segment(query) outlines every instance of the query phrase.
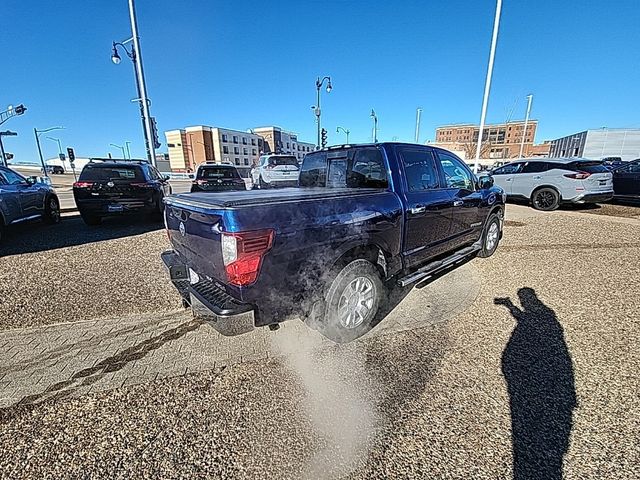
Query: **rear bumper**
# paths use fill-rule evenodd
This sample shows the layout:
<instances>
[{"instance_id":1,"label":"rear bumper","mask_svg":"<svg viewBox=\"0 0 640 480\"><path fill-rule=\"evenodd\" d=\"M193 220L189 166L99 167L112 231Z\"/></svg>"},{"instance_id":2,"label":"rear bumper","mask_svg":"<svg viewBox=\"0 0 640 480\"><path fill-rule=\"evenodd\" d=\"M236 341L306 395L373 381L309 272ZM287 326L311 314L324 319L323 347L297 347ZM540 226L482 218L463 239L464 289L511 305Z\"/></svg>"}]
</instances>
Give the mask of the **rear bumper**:
<instances>
[{"instance_id":1,"label":"rear bumper","mask_svg":"<svg viewBox=\"0 0 640 480\"><path fill-rule=\"evenodd\" d=\"M188 268L182 261L175 251L169 250L162 253L161 257L169 272L171 280L183 299L190 304L194 315L210 324L220 333L226 336L234 336L249 332L255 328L257 313L255 306L237 300L213 282L205 279L192 279Z\"/></svg>"},{"instance_id":2,"label":"rear bumper","mask_svg":"<svg viewBox=\"0 0 640 480\"><path fill-rule=\"evenodd\" d=\"M146 199L142 198L141 199L111 200L75 199L77 207L80 211L96 215L106 216L115 215L121 215L131 213L150 213L156 209L156 205L153 198Z\"/></svg>"},{"instance_id":3,"label":"rear bumper","mask_svg":"<svg viewBox=\"0 0 640 480\"><path fill-rule=\"evenodd\" d=\"M569 200L572 203L594 203L605 202L611 200L614 195L614 191L609 192L589 193L580 195Z\"/></svg>"}]
</instances>

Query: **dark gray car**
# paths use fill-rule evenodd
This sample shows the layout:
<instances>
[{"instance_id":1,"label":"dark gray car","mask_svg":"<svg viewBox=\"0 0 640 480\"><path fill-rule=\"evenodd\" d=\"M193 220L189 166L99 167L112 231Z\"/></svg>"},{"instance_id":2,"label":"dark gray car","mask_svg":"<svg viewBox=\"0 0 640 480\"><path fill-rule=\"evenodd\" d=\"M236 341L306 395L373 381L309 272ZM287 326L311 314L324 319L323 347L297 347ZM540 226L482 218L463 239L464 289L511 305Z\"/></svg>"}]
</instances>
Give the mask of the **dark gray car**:
<instances>
[{"instance_id":1,"label":"dark gray car","mask_svg":"<svg viewBox=\"0 0 640 480\"><path fill-rule=\"evenodd\" d=\"M59 200L53 188L48 184L38 181L37 177L25 177L8 168L0 166L0 242L6 227L23 222L42 219L48 223L58 223L60 219L60 208Z\"/></svg>"}]
</instances>

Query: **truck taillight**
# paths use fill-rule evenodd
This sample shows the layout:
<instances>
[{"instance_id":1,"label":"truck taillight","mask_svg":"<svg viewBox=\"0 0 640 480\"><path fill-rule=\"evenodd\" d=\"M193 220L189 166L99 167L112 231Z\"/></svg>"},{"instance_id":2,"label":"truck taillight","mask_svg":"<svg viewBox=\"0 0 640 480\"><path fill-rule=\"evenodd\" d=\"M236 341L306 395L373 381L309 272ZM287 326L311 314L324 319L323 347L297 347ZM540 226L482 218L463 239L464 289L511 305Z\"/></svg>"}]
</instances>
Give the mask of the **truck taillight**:
<instances>
[{"instance_id":1,"label":"truck taillight","mask_svg":"<svg viewBox=\"0 0 640 480\"><path fill-rule=\"evenodd\" d=\"M271 249L275 234L274 230L268 230L234 233L222 233L222 254L226 272L229 283L238 286L245 286L255 282L259 274L264 255Z\"/></svg>"},{"instance_id":2,"label":"truck taillight","mask_svg":"<svg viewBox=\"0 0 640 480\"><path fill-rule=\"evenodd\" d=\"M582 180L587 178L592 174L585 172L576 172L578 173L564 174L564 177L572 179L577 179Z\"/></svg>"}]
</instances>

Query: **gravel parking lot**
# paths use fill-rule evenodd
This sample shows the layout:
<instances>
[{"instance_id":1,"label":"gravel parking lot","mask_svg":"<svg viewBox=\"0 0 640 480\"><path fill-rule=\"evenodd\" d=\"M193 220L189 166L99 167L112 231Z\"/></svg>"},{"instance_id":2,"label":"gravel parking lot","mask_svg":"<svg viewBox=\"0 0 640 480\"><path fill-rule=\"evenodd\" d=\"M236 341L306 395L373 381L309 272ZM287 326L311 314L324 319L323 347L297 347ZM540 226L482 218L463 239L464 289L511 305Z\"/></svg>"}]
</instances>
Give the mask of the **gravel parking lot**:
<instances>
[{"instance_id":1,"label":"gravel parking lot","mask_svg":"<svg viewBox=\"0 0 640 480\"><path fill-rule=\"evenodd\" d=\"M348 345L328 346L310 335L301 339L286 326L268 337L279 354L264 361L253 361L68 399L8 407L0 410L0 474L1 478L72 477L355 478L559 478L640 478L639 336L640 220L565 211L540 214L522 206L509 205L505 237L495 257L469 263L481 286L465 311L452 311L449 321L403 331L370 336ZM9 299L18 276L2 279L3 328L99 317L131 312L171 311L178 301L168 286L156 255L166 246L163 233L122 226L118 237L79 245L75 243L53 250L31 247L30 252L2 257L2 273L28 272L29 280L20 279L25 304ZM73 279L72 273L96 264L95 275L76 283L75 295L60 306L46 304L29 284L40 278L62 277L54 292ZM25 305L39 300L38 308L57 309L41 318ZM132 266L116 265L113 258L141 259ZM96 298L112 298L107 311ZM145 285L136 292L121 292L131 285ZM101 296L89 293L87 285L99 290Z\"/></svg>"}]
</instances>

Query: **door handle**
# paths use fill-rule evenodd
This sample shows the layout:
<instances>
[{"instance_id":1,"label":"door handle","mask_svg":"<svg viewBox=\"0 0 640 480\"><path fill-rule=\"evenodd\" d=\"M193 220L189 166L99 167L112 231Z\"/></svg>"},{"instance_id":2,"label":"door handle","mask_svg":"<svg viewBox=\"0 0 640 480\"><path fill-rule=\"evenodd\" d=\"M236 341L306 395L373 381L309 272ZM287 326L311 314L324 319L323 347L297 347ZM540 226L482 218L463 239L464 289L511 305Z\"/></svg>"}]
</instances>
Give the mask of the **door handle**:
<instances>
[{"instance_id":1,"label":"door handle","mask_svg":"<svg viewBox=\"0 0 640 480\"><path fill-rule=\"evenodd\" d=\"M460 200L454 200L453 202L453 206L456 207L462 206L464 205L464 201Z\"/></svg>"},{"instance_id":2,"label":"door handle","mask_svg":"<svg viewBox=\"0 0 640 480\"><path fill-rule=\"evenodd\" d=\"M508 182L512 181L512 178L508 178L506 179L504 180Z\"/></svg>"},{"instance_id":3,"label":"door handle","mask_svg":"<svg viewBox=\"0 0 640 480\"><path fill-rule=\"evenodd\" d=\"M424 213L426 210L426 206L417 206L409 209L410 213L415 215L416 214Z\"/></svg>"},{"instance_id":4,"label":"door handle","mask_svg":"<svg viewBox=\"0 0 640 480\"><path fill-rule=\"evenodd\" d=\"M533 179L537 179L535 180L540 179L543 177L539 176L534 176Z\"/></svg>"}]
</instances>

